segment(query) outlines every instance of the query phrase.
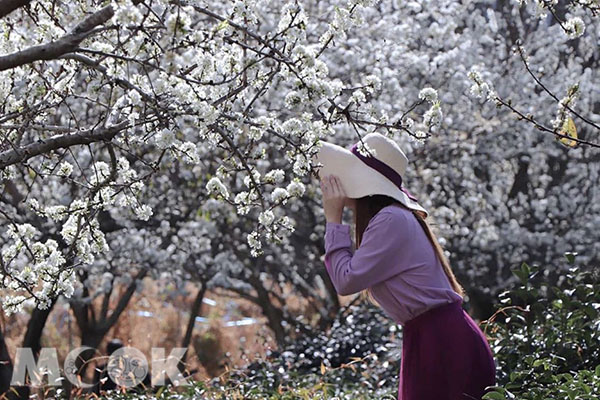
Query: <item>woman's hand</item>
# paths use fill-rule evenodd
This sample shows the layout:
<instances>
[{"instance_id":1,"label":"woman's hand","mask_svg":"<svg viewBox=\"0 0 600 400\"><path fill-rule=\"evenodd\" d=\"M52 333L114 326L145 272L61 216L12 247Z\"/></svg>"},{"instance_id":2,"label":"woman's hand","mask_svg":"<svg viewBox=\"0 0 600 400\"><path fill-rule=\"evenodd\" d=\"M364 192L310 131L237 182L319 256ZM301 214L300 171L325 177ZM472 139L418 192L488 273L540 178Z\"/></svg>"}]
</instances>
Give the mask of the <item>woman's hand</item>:
<instances>
[{"instance_id":1,"label":"woman's hand","mask_svg":"<svg viewBox=\"0 0 600 400\"><path fill-rule=\"evenodd\" d=\"M347 202L347 198L340 181L338 177L334 175L327 175L320 182L323 195L323 205L326 221L329 222L341 223L344 206Z\"/></svg>"}]
</instances>

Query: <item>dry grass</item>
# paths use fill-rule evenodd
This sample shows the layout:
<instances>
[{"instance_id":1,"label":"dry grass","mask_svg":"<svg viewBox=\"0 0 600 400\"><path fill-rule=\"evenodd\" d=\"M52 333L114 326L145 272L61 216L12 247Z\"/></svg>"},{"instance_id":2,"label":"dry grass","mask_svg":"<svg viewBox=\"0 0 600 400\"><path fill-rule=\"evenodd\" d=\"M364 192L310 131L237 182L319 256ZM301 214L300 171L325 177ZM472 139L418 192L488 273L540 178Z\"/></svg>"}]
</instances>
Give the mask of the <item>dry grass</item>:
<instances>
[{"instance_id":1,"label":"dry grass","mask_svg":"<svg viewBox=\"0 0 600 400\"><path fill-rule=\"evenodd\" d=\"M175 347L180 347L188 322L189 314L197 289L190 285L188 296L176 296L169 299L161 295L156 284L148 278L144 283L144 290L134 296L115 326L109 331L100 347L102 355L108 340L118 337L125 344L136 348L143 352L150 361L151 347L164 347L167 355ZM203 303L200 315L209 319L208 323L196 323L192 343L201 341L211 326L211 333L218 338L219 346L206 349L210 353L221 347L223 354L209 354L214 358L218 358L229 367L242 365L255 358L264 356L268 349L276 347L271 331L266 324L266 320L257 306L230 293L222 291L215 292L207 291L205 298L217 301L215 306ZM75 320L67 304L59 303L53 308L46 325L42 339L42 347L56 347L61 363L71 349L80 345L80 334ZM30 316L24 313L7 317L0 311L0 318L10 355L14 359L16 348L21 346ZM189 371L197 371L192 375L196 379L204 379L210 376L199 361L193 346L188 348L187 367ZM257 320L256 324L237 326L225 326L223 319L226 315L231 321L249 317ZM151 312L152 316L139 315L139 312ZM100 302L99 298L95 305L99 310Z\"/></svg>"},{"instance_id":2,"label":"dry grass","mask_svg":"<svg viewBox=\"0 0 600 400\"><path fill-rule=\"evenodd\" d=\"M234 369L265 355L268 350L277 347L272 333L258 306L230 292L218 290L206 292L205 299L217 301L215 306L204 303L199 315L209 320L205 323L197 322L187 354L186 367L191 372L194 379L201 380L218 375L226 369ZM105 355L104 349L109 340L119 337L125 345L135 347L144 353L150 362L151 347L163 347L168 355L173 347L180 347L188 322L190 310L198 289L191 284L186 288L189 294L168 297L161 293L156 282L146 277L142 290L134 296L114 327L109 331L100 347L99 355ZM59 302L52 311L43 332L42 347L56 347L61 365L70 350L80 345L81 341L79 329L67 302ZM21 346L30 316L26 312L6 317L0 310L0 321L11 357L14 361L16 348ZM304 322L312 323L317 314L308 301L293 294L290 285L284 287L280 297L285 299L289 311L297 315L302 314L308 319ZM233 321L249 318L258 320L254 325L225 326L224 318ZM205 352L203 356L207 369L202 364L195 350L204 347ZM354 296L346 296L339 299L342 305L349 303ZM100 310L101 299L96 299L94 308ZM113 295L112 306L116 305L119 296ZM119 293L125 288L118 288L115 292ZM271 301L278 302L273 295ZM152 313L150 317L142 313ZM100 364L106 359L98 359Z\"/></svg>"}]
</instances>

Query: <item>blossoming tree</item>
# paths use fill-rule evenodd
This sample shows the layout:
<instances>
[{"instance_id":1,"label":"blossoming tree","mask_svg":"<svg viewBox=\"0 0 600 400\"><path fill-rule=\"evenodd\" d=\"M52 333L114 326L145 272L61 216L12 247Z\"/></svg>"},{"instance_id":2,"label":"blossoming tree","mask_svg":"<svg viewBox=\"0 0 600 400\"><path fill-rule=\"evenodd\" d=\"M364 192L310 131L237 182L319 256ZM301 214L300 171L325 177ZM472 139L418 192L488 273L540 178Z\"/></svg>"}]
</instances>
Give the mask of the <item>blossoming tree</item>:
<instances>
[{"instance_id":1,"label":"blossoming tree","mask_svg":"<svg viewBox=\"0 0 600 400\"><path fill-rule=\"evenodd\" d=\"M310 180L310 160L322 139L348 145L372 130L388 133L405 149L411 163L405 182L431 213L455 271L484 317L486 299L506 286L511 265L526 259L553 263L563 251L578 251L592 263L600 252L597 230L600 214L598 196L598 102L594 96L598 79L597 3L590 1L555 2L457 1L424 2L347 0L271 2L257 0L231 1L14 1L0 1L0 92L1 254L2 302L5 312L18 312L26 303L48 311L57 295L69 298L80 327L95 330L100 339L132 297L130 293L109 310L114 285L124 284L132 294L143 277L198 283L200 287L223 287L259 304L280 342L297 317L285 304L286 289L309 299L319 319L324 321L338 302L321 262L323 228L318 189ZM90 301L101 296L107 306L94 312Z\"/></svg>"}]
</instances>

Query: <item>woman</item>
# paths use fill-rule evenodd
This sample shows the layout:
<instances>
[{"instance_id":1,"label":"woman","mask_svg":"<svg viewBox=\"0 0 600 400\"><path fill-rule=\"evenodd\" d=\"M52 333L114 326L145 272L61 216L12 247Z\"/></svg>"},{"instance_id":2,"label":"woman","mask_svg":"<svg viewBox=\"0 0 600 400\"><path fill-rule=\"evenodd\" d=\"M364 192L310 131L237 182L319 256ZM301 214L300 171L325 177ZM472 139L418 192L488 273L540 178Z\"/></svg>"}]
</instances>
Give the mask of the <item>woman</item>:
<instances>
[{"instance_id":1,"label":"woman","mask_svg":"<svg viewBox=\"0 0 600 400\"><path fill-rule=\"evenodd\" d=\"M349 150L325 141L313 161L323 166L319 172L326 220L325 247L325 265L336 291L341 295L363 292L380 305L387 314L403 327L402 352L398 400L436 400L481 399L487 387L495 385L495 365L492 353L484 334L462 307L463 292L426 220L428 213L403 186L402 180L408 161L397 144L383 135L372 133L364 137ZM349 225L341 224L344 206L354 210L356 251L352 248Z\"/></svg>"}]
</instances>

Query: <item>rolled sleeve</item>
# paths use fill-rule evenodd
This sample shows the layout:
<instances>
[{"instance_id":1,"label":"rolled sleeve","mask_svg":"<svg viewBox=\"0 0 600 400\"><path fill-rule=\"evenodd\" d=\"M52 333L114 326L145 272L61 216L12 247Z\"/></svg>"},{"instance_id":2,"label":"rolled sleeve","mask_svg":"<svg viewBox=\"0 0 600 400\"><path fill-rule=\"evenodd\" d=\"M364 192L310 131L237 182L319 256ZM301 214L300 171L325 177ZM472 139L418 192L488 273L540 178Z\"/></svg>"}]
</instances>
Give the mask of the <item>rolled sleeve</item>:
<instances>
[{"instance_id":1,"label":"rolled sleeve","mask_svg":"<svg viewBox=\"0 0 600 400\"><path fill-rule=\"evenodd\" d=\"M353 253L350 235L350 226L346 225L328 222L326 226L325 243L325 266L336 290L341 296L356 293L399 273L398 256L402 250L401 241L401 223L393 213L379 212L371 219L363 235L361 245Z\"/></svg>"}]
</instances>

